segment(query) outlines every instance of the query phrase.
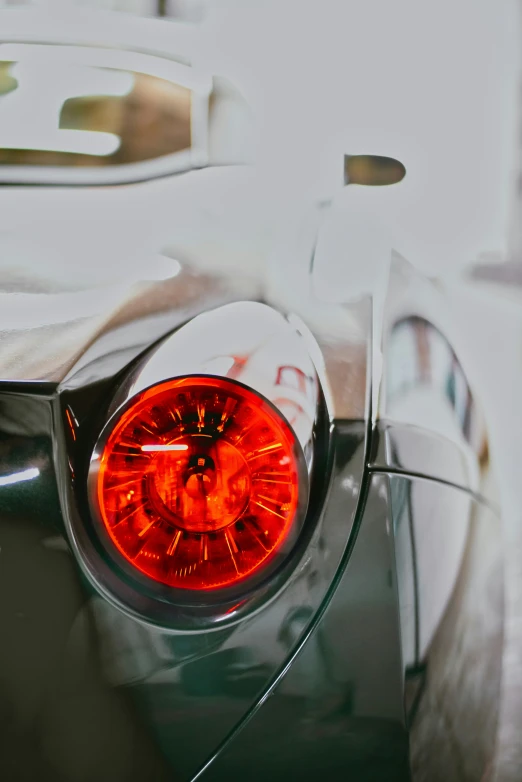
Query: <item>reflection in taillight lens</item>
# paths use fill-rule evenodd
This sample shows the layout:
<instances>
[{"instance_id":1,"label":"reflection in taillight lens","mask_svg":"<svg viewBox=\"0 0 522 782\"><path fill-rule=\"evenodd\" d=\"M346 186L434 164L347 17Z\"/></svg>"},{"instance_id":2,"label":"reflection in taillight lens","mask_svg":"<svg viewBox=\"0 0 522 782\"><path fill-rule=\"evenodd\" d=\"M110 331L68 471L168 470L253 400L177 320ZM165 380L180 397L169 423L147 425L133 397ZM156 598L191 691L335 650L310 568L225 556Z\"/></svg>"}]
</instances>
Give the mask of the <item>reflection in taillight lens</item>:
<instances>
[{"instance_id":1,"label":"reflection in taillight lens","mask_svg":"<svg viewBox=\"0 0 522 782\"><path fill-rule=\"evenodd\" d=\"M295 529L299 499L299 448L292 430L280 415L257 394L234 382L215 377L185 377L157 385L140 394L118 419L107 440L100 457L97 485L97 502L102 522L113 544L131 565L153 580L178 588L193 590L213 589L232 585L259 572L284 548Z\"/></svg>"}]
</instances>

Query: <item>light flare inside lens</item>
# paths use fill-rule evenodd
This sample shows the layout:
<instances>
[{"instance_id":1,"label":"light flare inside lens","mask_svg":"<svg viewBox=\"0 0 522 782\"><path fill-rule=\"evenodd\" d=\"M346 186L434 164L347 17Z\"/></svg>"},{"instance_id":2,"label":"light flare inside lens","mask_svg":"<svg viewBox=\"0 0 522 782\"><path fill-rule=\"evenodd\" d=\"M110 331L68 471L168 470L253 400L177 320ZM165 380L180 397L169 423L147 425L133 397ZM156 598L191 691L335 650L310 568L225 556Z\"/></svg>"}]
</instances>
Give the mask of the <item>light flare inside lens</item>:
<instances>
[{"instance_id":1,"label":"light flare inside lens","mask_svg":"<svg viewBox=\"0 0 522 782\"><path fill-rule=\"evenodd\" d=\"M247 579L262 569L283 549L296 530L300 474L299 465L299 446L290 427L274 409L253 391L223 378L190 377L165 382L142 393L120 416L106 441L101 456L97 481L97 498L102 523L112 542L128 563L153 580L173 587L192 590L217 589Z\"/></svg>"}]
</instances>

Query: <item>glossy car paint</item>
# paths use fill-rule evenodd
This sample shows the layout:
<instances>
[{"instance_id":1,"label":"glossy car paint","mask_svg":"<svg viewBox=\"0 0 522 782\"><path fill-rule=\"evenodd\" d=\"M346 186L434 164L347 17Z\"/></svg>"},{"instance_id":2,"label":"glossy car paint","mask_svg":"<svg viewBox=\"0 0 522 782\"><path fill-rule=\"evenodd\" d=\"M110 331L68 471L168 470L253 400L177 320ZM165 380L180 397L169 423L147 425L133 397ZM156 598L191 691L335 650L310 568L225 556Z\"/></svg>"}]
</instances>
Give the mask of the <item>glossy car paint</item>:
<instances>
[{"instance_id":1,"label":"glossy car paint","mask_svg":"<svg viewBox=\"0 0 522 782\"><path fill-rule=\"evenodd\" d=\"M16 730L38 715L46 727L44 735L24 733L24 740L34 753L27 769L52 767L69 779L83 778L81 769L72 764L67 748L71 742L84 767L95 769L101 764L129 772L120 740L103 743L101 716L110 708L110 734L126 740L132 735L136 778L149 763L161 763L144 723L171 762L177 778L188 778L187 757L203 748L213 758L215 748L226 736L222 722L236 734L204 775L240 774L246 763L256 779L269 773L282 780L289 772L298 747L303 777L312 779L322 769L339 778L348 770L370 780L388 768L389 779L408 779L408 734L405 726L410 726L413 764L421 778L431 779L462 763L472 764L472 778L489 763L497 713L500 676L498 649L502 634L502 573L499 555L498 518L466 492L435 482L372 471L359 534L345 554L325 604L315 618L308 588L301 604L284 602L277 640L293 661L270 678L273 696L261 699L269 674L260 659L261 643L249 644L249 631L220 631L201 636L163 634L127 618L88 592L65 542L50 453L51 432L28 437L30 426L25 426L24 450L13 463L20 469L40 463L42 473L33 485L28 481L3 490L2 552L8 563L3 594L17 597L4 600L3 620L11 642L3 647L3 667ZM428 651L410 653L408 639L420 634L424 604L430 610L430 574L413 573L420 558L414 557L403 528L413 525L417 550L432 545L432 520L447 529L456 524L468 527L470 506L474 507L464 558L458 567L458 582ZM9 427L9 409L18 423L22 409L44 421L45 399L4 394L2 400L4 434ZM484 727L479 743L474 734L474 752L469 752L469 725L475 725L477 716ZM75 722L65 731L60 716L68 707ZM15 759L12 736L3 755L6 765ZM477 691L475 679L486 675L488 686ZM76 729L95 717L89 733ZM483 616L496 615L493 633ZM72 679L75 699L65 685L63 677ZM474 610L474 626L468 627L470 600ZM240 730L242 711L250 718ZM34 672L28 681L26 663ZM11 446L20 449L12 433Z\"/></svg>"},{"instance_id":2,"label":"glossy car paint","mask_svg":"<svg viewBox=\"0 0 522 782\"><path fill-rule=\"evenodd\" d=\"M368 421L343 421L335 418L335 407L330 417L325 401L323 428L317 427L318 448L317 473L308 516L309 532L285 569L271 580L268 591L259 589L238 607L229 601L215 614L196 620L189 608L185 609L177 621L172 613L169 621L145 609L146 616L168 628L147 629L155 645L164 649L159 668L148 671L147 680L135 685L141 712L149 721L167 755L184 778L190 778L268 687L292 653L299 636L286 644L281 638L286 617L303 606L310 622L324 600L348 542L356 511L366 455ZM75 452L81 457L73 462L74 484L64 479L63 486L66 517L72 519L75 512L81 512L88 446L81 439L83 429L78 426ZM200 698L190 697L187 704L185 677L200 692L206 681L213 699L230 676L234 678L234 665L241 671L236 689L232 681L232 697L225 692L218 713L211 709L211 717L202 730L202 714L206 709ZM117 624L116 638L110 621L105 621L101 641L109 658L119 643L126 643L121 634L133 636L133 620ZM87 439L92 437L95 430L87 411L80 412L75 402L75 392L69 392L66 403L77 421L83 419ZM338 384L343 381L335 357L342 352L339 345L325 364L327 381L331 378L332 398ZM168 629L169 624L176 630L200 631L188 639L189 659L183 654L188 642ZM367 309L358 305L352 311L359 324L363 324ZM231 347L224 341L218 343L218 355L231 355ZM358 346L360 325L352 348L347 332L345 355ZM85 510L76 523L76 529L87 529ZM251 317L257 317L263 327L264 310L254 308ZM107 597L99 568L96 587ZM63 436L71 449L69 428L64 428ZM164 714L165 692L169 692L167 718ZM219 673L221 662L233 670ZM62 473L65 477L66 464L62 450ZM365 358L368 347L354 355ZM213 360L214 354L203 353L205 360ZM182 740L183 753L179 747L173 736ZM246 364L246 374L252 364L252 354ZM264 345L273 325L259 343ZM146 360L153 363L155 356L153 352ZM367 333L369 341L369 319L366 313ZM219 686L218 681L223 675L226 681ZM365 373L364 363L356 370ZM360 391L368 397L369 387ZM99 416L100 409L97 403L94 413ZM108 570L108 577L114 579L114 572ZM117 663L111 660L111 668L118 668ZM131 672L131 682L137 676Z\"/></svg>"},{"instance_id":3,"label":"glossy car paint","mask_svg":"<svg viewBox=\"0 0 522 782\"><path fill-rule=\"evenodd\" d=\"M332 779L350 778L399 780L418 779L481 779L491 768L500 701L501 661L498 651L503 631L503 597L498 518L465 492L432 481L374 472L369 480L368 494L359 533L323 617L289 669L282 674L273 692L199 778L209 780L238 777L247 766L252 780L289 778L298 764L300 778L311 781L323 773ZM458 579L443 617L428 648L410 658L407 641L409 633L419 634L431 606L430 581L417 554L431 541L429 526L435 513L441 526L468 525L467 511L471 510L471 521ZM416 550L405 550L403 527L415 530ZM496 618L491 628L483 618L492 611ZM407 581L416 582L408 589Z\"/></svg>"},{"instance_id":4,"label":"glossy car paint","mask_svg":"<svg viewBox=\"0 0 522 782\"><path fill-rule=\"evenodd\" d=\"M116 194L130 205L126 229L152 196L178 195L179 207L169 231L179 231L181 253L173 274L161 282L139 283L139 273L113 288L100 267L93 292L64 291L56 278L45 293L47 318L34 312L32 326L6 329L0 400L1 443L0 500L1 625L6 639L1 652L2 711L1 760L5 779L114 780L221 778L316 778L320 774L361 779L482 779L491 769L498 707L503 609L498 520L483 498L494 499L485 432L458 349L458 339L436 285L419 279L401 260L394 263L382 323L375 300L331 302L317 295L315 217L303 241L243 270L227 267L227 254L240 222L223 207L218 221L206 220L208 172L192 172L157 188L155 182ZM149 602L120 598L121 578L108 567L87 565L89 547L97 551L86 500L89 459L109 415L134 391L143 373L159 380L187 370L179 355L170 363L166 351L200 315L210 321L217 310L246 305L251 310L265 306L295 340L297 355L313 366L318 386L313 433L313 480L306 534L276 578L242 603L213 606L209 615L196 617L189 610L154 612ZM234 344L225 342L200 359L234 358ZM383 377L371 368L382 330ZM170 205L157 221L151 214L151 234L170 217ZM266 395L273 361L258 374ZM229 229L225 251L217 248L222 221ZM238 176L237 201L252 195ZM436 335L436 362L427 333ZM377 405L371 411L372 383Z\"/></svg>"},{"instance_id":5,"label":"glossy car paint","mask_svg":"<svg viewBox=\"0 0 522 782\"><path fill-rule=\"evenodd\" d=\"M316 473L308 518L308 531L285 570L271 581L269 594L259 590L241 607L225 605L212 617L194 623L189 610L184 610L189 623L184 633L173 617L156 616L141 606L138 612L160 626L144 625L109 599L99 572L97 578L89 573L90 584L83 579L85 603L73 625L91 622L96 630L96 640L108 684L123 688L174 770L182 779L189 779L265 693L284 666L329 593L354 523L366 457L369 418L344 420L335 414L344 403L344 386L347 372L365 379L370 334L368 306L357 304L350 310L340 309L340 317L357 324L352 342L348 330L344 342L328 349L326 328L318 329L326 360L319 370L328 393L323 400L315 435ZM85 548L71 534L73 514L83 514L75 521L76 529L89 526L85 494L88 463L94 444L119 388L129 387L126 378L139 377L148 361L154 363L154 350L132 375L124 371L107 378L107 362L98 358L87 367L91 375L101 365L101 380L80 385L74 371L68 374L74 380L61 386L35 384L28 395L12 394L16 386L4 382L2 400L8 418L27 417L22 411L38 405L46 414L47 470L56 469L50 483L55 501L57 487L61 499L45 514L65 555L68 540L73 543L74 561L81 563ZM353 385L349 403L355 408L368 409L369 381ZM18 487L29 503L35 489L22 480ZM299 611L301 632L284 630ZM259 319L264 334L263 316L270 311L252 308L252 317ZM230 346L220 342L218 354L230 355ZM26 470L33 467L31 453L25 459ZM359 342L366 322L366 345ZM67 657L68 645L61 652Z\"/></svg>"},{"instance_id":6,"label":"glossy car paint","mask_svg":"<svg viewBox=\"0 0 522 782\"><path fill-rule=\"evenodd\" d=\"M491 514L471 493L466 471L448 473L448 464L463 464L462 445L420 428L380 422L369 445L367 436L370 420L338 419L324 401L326 449L321 457L317 489L311 505L313 535L270 601L239 608L215 626L202 622L197 633L167 628L164 616L154 625L137 620L107 595L94 578L82 575L82 559L68 522L84 498L89 454L119 388L128 388L129 370L107 373L107 362L97 358L89 367L91 382L79 383L73 370L64 388L51 383L3 383L1 397L4 473L21 476L28 470L39 470L37 477L1 486L4 538L0 545L10 562L4 594L17 595L16 605L4 601L4 626L13 627L4 660L5 681L11 681L6 700L17 715L12 728L40 752L33 760L68 779L83 779L80 767L70 761L69 745L89 754L90 769L109 763L123 779L138 777L144 764L180 779L191 779L203 769L203 776L238 774L248 759L249 773L285 778L296 756L288 747L300 747L300 775L310 778L326 768L334 779L347 771L369 779L389 768L390 779L409 779L409 728L413 763L431 780L422 758L432 747L427 735L443 740L431 707L424 706L426 663L445 626L444 645L470 636L470 649L475 641L462 616L452 614L456 584L469 577L470 504ZM96 696L93 701L80 692L74 706L94 719L88 749L74 729L58 738L70 694L62 681L66 671L77 677L88 659L95 668ZM412 575L419 562L426 562L403 537L404 494L420 493L420 503L409 501L418 552L432 549L434 540L454 542L454 527L462 529L452 568ZM483 662L495 668L486 706L480 701L471 704L479 714L489 714L480 757L486 758L498 703L498 661L488 653ZM457 697L447 695L442 707L450 720L464 708L468 714L473 688L465 682ZM427 465L436 480L408 477L411 463L397 458L401 442L413 442L417 474ZM111 708L110 732L122 740L104 742L98 713ZM129 735L134 737L132 776L121 750ZM422 730L412 733L411 702L422 717ZM502 595L498 562L494 571L495 594ZM379 431L397 447L379 449ZM6 739L4 762L16 762ZM26 680L23 658L32 667L34 678ZM96 365L103 368L101 380L91 380ZM32 733L23 726L35 721L43 726ZM463 749L454 752L465 754L464 734L455 727ZM335 387L335 363L326 364ZM445 675L439 650L437 676ZM288 738L281 742L282 726L287 726ZM498 542L493 523L488 534ZM440 482L460 484L467 492ZM33 564L23 564L28 550ZM460 762L452 753L447 764ZM428 767L442 763L439 755ZM484 648L495 648L495 637ZM50 694L46 685L56 679ZM21 629L13 620L24 619Z\"/></svg>"}]
</instances>

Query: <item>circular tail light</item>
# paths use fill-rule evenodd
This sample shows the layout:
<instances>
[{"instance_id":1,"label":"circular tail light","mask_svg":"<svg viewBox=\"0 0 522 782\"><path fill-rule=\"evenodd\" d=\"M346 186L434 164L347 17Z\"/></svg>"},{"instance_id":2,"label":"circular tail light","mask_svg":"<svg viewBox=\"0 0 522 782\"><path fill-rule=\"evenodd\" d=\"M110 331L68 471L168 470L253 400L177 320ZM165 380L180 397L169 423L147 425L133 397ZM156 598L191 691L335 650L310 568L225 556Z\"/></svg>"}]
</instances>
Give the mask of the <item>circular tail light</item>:
<instances>
[{"instance_id":1,"label":"circular tail light","mask_svg":"<svg viewBox=\"0 0 522 782\"><path fill-rule=\"evenodd\" d=\"M92 461L95 472L94 506L104 539L125 564L156 582L184 590L209 590L223 588L265 573L293 544L302 521L307 498L306 473L302 452L291 427L267 401L237 382L215 377L202 376L181 378L161 383L137 395L110 424Z\"/></svg>"}]
</instances>

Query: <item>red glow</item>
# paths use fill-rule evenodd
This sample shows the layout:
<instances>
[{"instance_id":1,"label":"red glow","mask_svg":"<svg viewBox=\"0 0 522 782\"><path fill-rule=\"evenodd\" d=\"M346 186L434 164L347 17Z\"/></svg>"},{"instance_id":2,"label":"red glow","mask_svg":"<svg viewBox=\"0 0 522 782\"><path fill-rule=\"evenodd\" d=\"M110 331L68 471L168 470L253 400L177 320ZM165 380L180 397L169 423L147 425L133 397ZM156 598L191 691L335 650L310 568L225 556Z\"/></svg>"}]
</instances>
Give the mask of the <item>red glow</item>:
<instances>
[{"instance_id":1,"label":"red glow","mask_svg":"<svg viewBox=\"0 0 522 782\"><path fill-rule=\"evenodd\" d=\"M66 416L69 426L73 440L76 440L76 436L75 425L70 411L68 407L65 410Z\"/></svg>"},{"instance_id":2,"label":"red glow","mask_svg":"<svg viewBox=\"0 0 522 782\"><path fill-rule=\"evenodd\" d=\"M164 382L142 393L117 421L101 454L97 488L98 502L103 523L112 541L126 560L151 579L178 588L201 590L228 586L251 576L265 566L284 545L294 525L298 501L298 461L294 434L284 420L259 396L237 384L221 378L191 377Z\"/></svg>"}]
</instances>

